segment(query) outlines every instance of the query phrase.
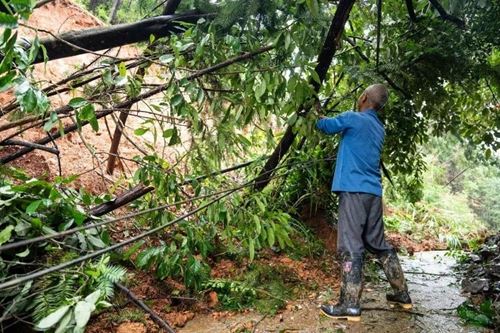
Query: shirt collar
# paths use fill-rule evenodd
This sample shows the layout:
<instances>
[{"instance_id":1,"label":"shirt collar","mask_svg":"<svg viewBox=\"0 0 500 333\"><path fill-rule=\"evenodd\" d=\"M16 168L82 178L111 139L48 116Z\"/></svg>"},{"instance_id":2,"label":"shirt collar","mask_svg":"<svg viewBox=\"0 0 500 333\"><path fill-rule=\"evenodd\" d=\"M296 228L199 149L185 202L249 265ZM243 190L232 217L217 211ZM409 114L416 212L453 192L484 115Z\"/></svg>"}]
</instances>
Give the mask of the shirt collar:
<instances>
[{"instance_id":1,"label":"shirt collar","mask_svg":"<svg viewBox=\"0 0 500 333\"><path fill-rule=\"evenodd\" d=\"M374 115L377 115L377 111L374 109L368 109L361 112Z\"/></svg>"}]
</instances>

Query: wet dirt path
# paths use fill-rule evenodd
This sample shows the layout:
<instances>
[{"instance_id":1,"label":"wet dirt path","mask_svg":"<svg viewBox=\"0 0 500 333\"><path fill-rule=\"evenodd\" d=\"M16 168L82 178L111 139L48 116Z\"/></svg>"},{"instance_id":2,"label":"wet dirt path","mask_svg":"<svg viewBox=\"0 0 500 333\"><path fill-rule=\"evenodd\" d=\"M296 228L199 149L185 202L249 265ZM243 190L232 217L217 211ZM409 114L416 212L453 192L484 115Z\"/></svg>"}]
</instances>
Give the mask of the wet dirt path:
<instances>
[{"instance_id":1,"label":"wet dirt path","mask_svg":"<svg viewBox=\"0 0 500 333\"><path fill-rule=\"evenodd\" d=\"M456 314L455 308L466 299L460 295L460 286L452 270L455 261L451 258L445 256L443 251L417 252L414 257L402 257L402 263L408 282L410 293L415 305L411 312L394 311L389 308L385 301L385 293L388 288L386 281L366 284L362 302L363 311L361 323L351 323L333 320L319 315L318 306L325 301L335 300L337 293L326 290L322 292L314 300L303 300L292 310L286 310L281 314L274 317L263 316L257 313L239 314L232 317L216 320L210 315L198 315L182 329L178 330L179 333L238 332L256 332L298 333L304 332L313 333L362 332L385 333L431 333L452 332L463 333L490 332L490 330L474 327L463 326Z\"/></svg>"}]
</instances>

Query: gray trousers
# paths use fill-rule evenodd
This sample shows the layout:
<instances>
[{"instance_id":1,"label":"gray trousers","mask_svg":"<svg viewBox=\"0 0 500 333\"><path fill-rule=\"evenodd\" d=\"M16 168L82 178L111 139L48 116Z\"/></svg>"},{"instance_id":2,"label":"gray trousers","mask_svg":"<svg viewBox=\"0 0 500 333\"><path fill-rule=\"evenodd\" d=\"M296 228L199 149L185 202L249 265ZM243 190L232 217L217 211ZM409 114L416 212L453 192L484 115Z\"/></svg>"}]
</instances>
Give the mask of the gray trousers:
<instances>
[{"instance_id":1,"label":"gray trousers","mask_svg":"<svg viewBox=\"0 0 500 333\"><path fill-rule=\"evenodd\" d=\"M365 249L377 255L381 255L393 249L385 240L384 232L382 198L371 194L363 193L339 192L339 212L337 236L337 250L340 254L354 256L362 255Z\"/></svg>"}]
</instances>

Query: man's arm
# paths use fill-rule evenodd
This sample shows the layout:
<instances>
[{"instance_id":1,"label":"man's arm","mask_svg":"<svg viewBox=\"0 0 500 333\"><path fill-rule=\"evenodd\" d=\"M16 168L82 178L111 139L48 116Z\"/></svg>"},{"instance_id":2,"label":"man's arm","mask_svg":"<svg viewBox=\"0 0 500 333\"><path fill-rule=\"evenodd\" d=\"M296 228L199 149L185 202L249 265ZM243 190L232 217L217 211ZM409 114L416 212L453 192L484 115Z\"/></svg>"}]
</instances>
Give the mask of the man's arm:
<instances>
[{"instance_id":1,"label":"man's arm","mask_svg":"<svg viewBox=\"0 0 500 333\"><path fill-rule=\"evenodd\" d=\"M316 126L319 130L326 134L333 134L338 133L346 129L351 127L350 120L351 112L345 112L334 118L322 118L317 121Z\"/></svg>"}]
</instances>

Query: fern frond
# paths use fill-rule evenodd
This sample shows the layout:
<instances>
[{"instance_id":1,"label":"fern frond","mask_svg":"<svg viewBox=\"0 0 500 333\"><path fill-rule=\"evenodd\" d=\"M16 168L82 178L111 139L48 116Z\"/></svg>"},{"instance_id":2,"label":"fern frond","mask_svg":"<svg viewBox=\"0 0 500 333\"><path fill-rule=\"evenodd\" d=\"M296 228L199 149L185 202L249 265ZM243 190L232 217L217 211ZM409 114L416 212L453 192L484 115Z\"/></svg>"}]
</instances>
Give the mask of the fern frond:
<instances>
[{"instance_id":1,"label":"fern frond","mask_svg":"<svg viewBox=\"0 0 500 333\"><path fill-rule=\"evenodd\" d=\"M126 273L126 269L122 267L111 265L107 265L102 268L101 273L97 281L97 289L101 290L101 294L106 300L112 297L114 293L114 283L119 282L124 278Z\"/></svg>"},{"instance_id":2,"label":"fern frond","mask_svg":"<svg viewBox=\"0 0 500 333\"><path fill-rule=\"evenodd\" d=\"M61 306L69 303L69 301L73 299L78 288L78 276L73 274L60 274L56 275L51 275L41 280L34 289L43 291L36 296L29 307L32 311L33 318L35 322L40 320Z\"/></svg>"}]
</instances>

